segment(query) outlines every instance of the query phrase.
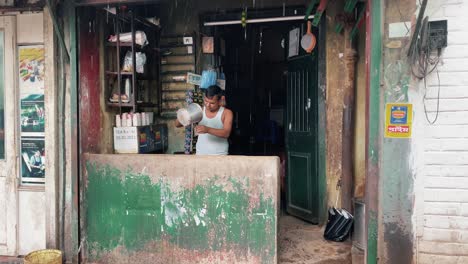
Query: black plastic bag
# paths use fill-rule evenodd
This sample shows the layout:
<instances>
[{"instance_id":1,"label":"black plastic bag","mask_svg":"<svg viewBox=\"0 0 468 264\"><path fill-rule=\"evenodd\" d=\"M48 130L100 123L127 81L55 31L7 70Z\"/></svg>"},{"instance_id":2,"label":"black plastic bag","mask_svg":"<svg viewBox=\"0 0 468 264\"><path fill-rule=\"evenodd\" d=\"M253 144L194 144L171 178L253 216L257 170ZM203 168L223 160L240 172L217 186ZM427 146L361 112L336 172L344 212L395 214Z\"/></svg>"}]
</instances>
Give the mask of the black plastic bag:
<instances>
[{"instance_id":1,"label":"black plastic bag","mask_svg":"<svg viewBox=\"0 0 468 264\"><path fill-rule=\"evenodd\" d=\"M328 240L339 242L345 241L351 234L354 221L354 217L347 211L344 209L329 208L328 213L328 221L325 230L324 234L324 238Z\"/></svg>"}]
</instances>

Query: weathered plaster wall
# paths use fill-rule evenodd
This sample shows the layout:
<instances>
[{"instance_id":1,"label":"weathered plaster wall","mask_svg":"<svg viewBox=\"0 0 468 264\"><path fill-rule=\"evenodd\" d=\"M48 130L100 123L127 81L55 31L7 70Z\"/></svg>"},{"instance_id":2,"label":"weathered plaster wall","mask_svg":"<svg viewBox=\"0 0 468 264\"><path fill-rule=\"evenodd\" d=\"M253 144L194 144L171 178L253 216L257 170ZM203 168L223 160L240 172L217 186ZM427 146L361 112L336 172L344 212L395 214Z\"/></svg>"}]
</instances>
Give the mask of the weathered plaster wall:
<instances>
[{"instance_id":1,"label":"weathered plaster wall","mask_svg":"<svg viewBox=\"0 0 468 264\"><path fill-rule=\"evenodd\" d=\"M412 139L397 139L383 138L383 128L381 138L380 179L379 186L379 229L378 249L379 263L412 263L414 255L414 231L412 221L414 195L413 191L414 181L414 169L410 154ZM394 23L412 21L415 10L415 2L407 0L383 1L383 34L382 43L383 47L382 60L382 69L380 95L380 121L382 129L385 121L385 103L407 103L418 98L410 98L409 93L417 89L412 83L411 72L407 62L407 52L411 37L392 37L389 33L389 26ZM414 111L414 117L423 113Z\"/></svg>"},{"instance_id":2,"label":"weathered plaster wall","mask_svg":"<svg viewBox=\"0 0 468 264\"><path fill-rule=\"evenodd\" d=\"M429 75L427 79L427 90L422 81L414 85L420 90L413 97L415 117L420 116L414 122L414 129L422 131L418 136L419 141L412 143L412 153L415 158L416 196L416 204L414 218L416 227L417 263L467 263L468 235L468 142L467 138L468 126L468 82L467 78L468 64L468 19L466 15L468 11L468 2L461 0L434 0L428 2L426 13L430 20L448 19L448 47L442 50L441 59L436 71ZM436 122L431 126L426 119L422 102L425 89L427 92L427 100L425 100L429 120L434 120L436 116L438 92L440 87L440 93L439 114Z\"/></svg>"},{"instance_id":3,"label":"weathered plaster wall","mask_svg":"<svg viewBox=\"0 0 468 264\"><path fill-rule=\"evenodd\" d=\"M254 157L234 156L224 157L157 155L91 155L85 155L83 166L85 171L83 185L82 206L85 247L85 262L114 263L167 263L277 263L277 228L279 208L279 157Z\"/></svg>"},{"instance_id":4,"label":"weathered plaster wall","mask_svg":"<svg viewBox=\"0 0 468 264\"><path fill-rule=\"evenodd\" d=\"M326 104L327 108L326 113L322 113L327 115L327 133L326 137L327 149L327 184L328 206L334 206L338 195L337 186L342 174L342 157L343 109L344 65L343 55L345 47L344 44L344 35L335 33L335 16L343 11L344 1L336 1L335 4L328 6L326 16L327 28L326 39L326 54L327 84ZM338 199L338 206L342 205L340 199Z\"/></svg>"}]
</instances>

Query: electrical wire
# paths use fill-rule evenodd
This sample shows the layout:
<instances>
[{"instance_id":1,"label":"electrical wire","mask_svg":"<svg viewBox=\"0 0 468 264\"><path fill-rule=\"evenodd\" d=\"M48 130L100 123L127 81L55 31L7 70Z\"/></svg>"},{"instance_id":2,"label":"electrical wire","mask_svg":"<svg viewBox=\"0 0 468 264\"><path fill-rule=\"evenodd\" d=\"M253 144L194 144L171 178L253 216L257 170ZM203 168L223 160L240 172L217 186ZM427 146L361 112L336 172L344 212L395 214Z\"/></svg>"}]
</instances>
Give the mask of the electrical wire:
<instances>
[{"instance_id":1,"label":"electrical wire","mask_svg":"<svg viewBox=\"0 0 468 264\"><path fill-rule=\"evenodd\" d=\"M427 97L426 98L427 94L426 78L424 78L424 84L425 90L423 100L424 109L425 113L426 120L432 125L436 123L437 120L439 115L440 99L440 79L439 72L436 67L436 71L438 79L438 83L437 102L436 115L434 119L432 121L429 119L428 112L426 108L426 104L425 104Z\"/></svg>"},{"instance_id":2,"label":"electrical wire","mask_svg":"<svg viewBox=\"0 0 468 264\"><path fill-rule=\"evenodd\" d=\"M424 86L423 107L424 105L425 116L428 123L432 125L436 123L439 115L440 103L440 79L439 72L437 68L440 61L441 49L437 49L437 54L433 56L434 50L430 42L427 38L428 22L427 16L424 21L422 29L414 34L418 34L416 43L413 47L412 54L410 58L411 64L411 71L414 76L420 80L423 80ZM438 81L437 104L435 117L432 121L429 117L426 104L427 98L427 76L434 72L436 70Z\"/></svg>"}]
</instances>

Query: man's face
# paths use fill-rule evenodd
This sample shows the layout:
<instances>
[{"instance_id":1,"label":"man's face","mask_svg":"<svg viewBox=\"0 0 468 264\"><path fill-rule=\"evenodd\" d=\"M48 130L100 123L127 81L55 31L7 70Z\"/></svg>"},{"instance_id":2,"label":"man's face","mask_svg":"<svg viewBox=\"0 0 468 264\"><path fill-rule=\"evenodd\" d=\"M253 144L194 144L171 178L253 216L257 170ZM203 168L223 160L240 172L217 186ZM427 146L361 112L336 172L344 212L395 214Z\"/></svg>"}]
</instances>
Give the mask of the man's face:
<instances>
[{"instance_id":1,"label":"man's face","mask_svg":"<svg viewBox=\"0 0 468 264\"><path fill-rule=\"evenodd\" d=\"M205 96L204 99L204 103L206 108L211 112L215 112L220 108L220 104L219 100L217 96L212 96L214 97L209 98Z\"/></svg>"}]
</instances>

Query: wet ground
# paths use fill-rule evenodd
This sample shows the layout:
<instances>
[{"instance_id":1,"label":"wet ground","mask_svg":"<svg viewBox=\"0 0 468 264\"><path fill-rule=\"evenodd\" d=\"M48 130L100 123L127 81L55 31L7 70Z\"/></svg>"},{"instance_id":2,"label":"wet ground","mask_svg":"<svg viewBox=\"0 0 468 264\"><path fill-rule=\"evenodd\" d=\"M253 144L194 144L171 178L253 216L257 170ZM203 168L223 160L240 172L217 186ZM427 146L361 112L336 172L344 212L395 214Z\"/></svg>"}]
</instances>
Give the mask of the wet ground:
<instances>
[{"instance_id":1,"label":"wet ground","mask_svg":"<svg viewBox=\"0 0 468 264\"><path fill-rule=\"evenodd\" d=\"M303 221L288 215L281 215L279 223L279 251L278 262L288 264L346 264L351 263L351 244L349 240L343 243L327 241L323 239L323 228ZM11 257L4 257L0 256L0 264L22 264L22 259Z\"/></svg>"},{"instance_id":2,"label":"wet ground","mask_svg":"<svg viewBox=\"0 0 468 264\"><path fill-rule=\"evenodd\" d=\"M279 223L279 263L310 264L344 264L351 263L351 243L349 240L345 242L332 242L328 241L323 238L323 228L303 221L288 215L281 215Z\"/></svg>"}]
</instances>

